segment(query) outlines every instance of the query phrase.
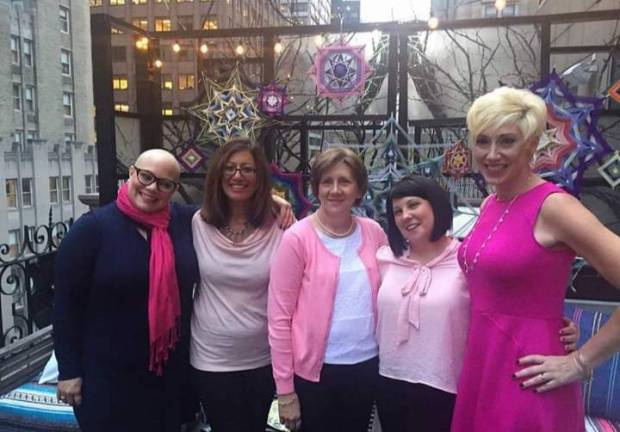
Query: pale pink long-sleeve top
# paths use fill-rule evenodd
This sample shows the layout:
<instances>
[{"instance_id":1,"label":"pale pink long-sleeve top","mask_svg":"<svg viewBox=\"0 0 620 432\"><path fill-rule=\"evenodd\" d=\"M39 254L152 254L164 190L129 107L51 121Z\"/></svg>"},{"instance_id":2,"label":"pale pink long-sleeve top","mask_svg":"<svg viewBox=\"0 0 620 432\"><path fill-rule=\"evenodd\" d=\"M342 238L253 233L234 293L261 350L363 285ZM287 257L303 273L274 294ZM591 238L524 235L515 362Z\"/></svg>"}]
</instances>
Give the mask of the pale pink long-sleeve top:
<instances>
[{"instance_id":1,"label":"pale pink long-sleeve top","mask_svg":"<svg viewBox=\"0 0 620 432\"><path fill-rule=\"evenodd\" d=\"M453 239L439 255L424 265L405 257L395 257L388 245L376 253L383 281L378 296L378 323L376 332L380 354L380 374L389 378L426 385L450 393L455 393L461 369L469 324L470 300L464 277L457 260L458 240Z\"/></svg>"},{"instance_id":2,"label":"pale pink long-sleeve top","mask_svg":"<svg viewBox=\"0 0 620 432\"><path fill-rule=\"evenodd\" d=\"M339 258L328 251L321 241L310 219L306 218L298 222L285 232L281 243L272 263L268 299L268 327L274 377L278 394L286 394L294 391L293 375L318 383L323 363L334 303L339 272ZM356 223L361 227L362 241L358 254L367 270L372 291L373 307L376 317L376 302L380 281L380 276L375 254L379 248L387 243L385 233L375 221L367 218L355 217Z\"/></svg>"}]
</instances>

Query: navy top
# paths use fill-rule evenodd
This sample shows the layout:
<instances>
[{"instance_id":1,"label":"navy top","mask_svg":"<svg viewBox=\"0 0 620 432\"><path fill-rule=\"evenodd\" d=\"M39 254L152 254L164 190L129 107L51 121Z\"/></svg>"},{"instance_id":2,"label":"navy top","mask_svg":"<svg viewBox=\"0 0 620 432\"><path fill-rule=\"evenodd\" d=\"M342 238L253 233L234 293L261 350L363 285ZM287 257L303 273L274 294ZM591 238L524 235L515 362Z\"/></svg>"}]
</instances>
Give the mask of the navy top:
<instances>
[{"instance_id":1,"label":"navy top","mask_svg":"<svg viewBox=\"0 0 620 432\"><path fill-rule=\"evenodd\" d=\"M114 408L105 409L101 404L120 405L107 399L121 400L133 407L132 416L138 416L136 403L147 403L151 407L144 412L154 417L159 405L178 402L167 401L160 393L169 393L171 398L178 397L179 383L184 382L188 367L189 336L193 289L200 277L192 241L191 220L196 208L172 204L169 231L174 247L181 308L180 338L165 365L162 378L148 371L149 357L148 300L149 242L137 231L138 224L120 212L114 202L84 215L77 220L61 243L56 259L55 272L54 337L59 369L59 379L82 377L82 405L76 412L83 430L99 430L87 427L89 423L98 424L117 417L120 422L126 414L116 413ZM124 429L123 425L110 420L106 427ZM108 413L101 419L102 411Z\"/></svg>"}]
</instances>

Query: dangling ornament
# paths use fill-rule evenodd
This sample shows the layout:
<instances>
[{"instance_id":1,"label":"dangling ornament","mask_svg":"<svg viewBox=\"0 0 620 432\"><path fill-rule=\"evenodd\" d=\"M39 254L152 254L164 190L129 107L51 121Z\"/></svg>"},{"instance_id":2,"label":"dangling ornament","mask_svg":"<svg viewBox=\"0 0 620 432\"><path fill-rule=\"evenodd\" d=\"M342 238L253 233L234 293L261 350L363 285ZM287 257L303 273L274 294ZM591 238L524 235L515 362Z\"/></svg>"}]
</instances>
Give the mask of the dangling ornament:
<instances>
[{"instance_id":1,"label":"dangling ornament","mask_svg":"<svg viewBox=\"0 0 620 432\"><path fill-rule=\"evenodd\" d=\"M617 152L612 156L599 167L598 170L601 175L610 185L613 188L620 184L620 154Z\"/></svg>"},{"instance_id":2,"label":"dangling ornament","mask_svg":"<svg viewBox=\"0 0 620 432\"><path fill-rule=\"evenodd\" d=\"M278 116L282 116L284 113L284 106L288 103L287 88L286 86L277 86L275 82L272 82L268 85L260 87L257 99L259 109L265 114L271 117Z\"/></svg>"},{"instance_id":3,"label":"dangling ornament","mask_svg":"<svg viewBox=\"0 0 620 432\"><path fill-rule=\"evenodd\" d=\"M364 46L352 46L341 39L331 44L319 48L315 55L314 62L309 72L316 84L317 95L333 99L340 103L348 96L363 94L366 80L374 71L364 56Z\"/></svg>"},{"instance_id":4,"label":"dangling ornament","mask_svg":"<svg viewBox=\"0 0 620 432\"><path fill-rule=\"evenodd\" d=\"M264 120L255 102L256 92L245 87L241 80L237 64L231 73L229 80L223 86L204 77L207 100L203 103L187 109L190 113L200 119L202 126L200 139L215 139L221 144L234 137L254 137L255 132L262 127Z\"/></svg>"},{"instance_id":5,"label":"dangling ornament","mask_svg":"<svg viewBox=\"0 0 620 432\"><path fill-rule=\"evenodd\" d=\"M470 150L462 140L460 140L456 143L444 153L443 159L442 174L451 177L458 179L463 177L471 172L471 164L472 156Z\"/></svg>"},{"instance_id":6,"label":"dangling ornament","mask_svg":"<svg viewBox=\"0 0 620 432\"><path fill-rule=\"evenodd\" d=\"M610 97L618 103L620 103L620 80L619 80L609 89L608 93Z\"/></svg>"},{"instance_id":7,"label":"dangling ornament","mask_svg":"<svg viewBox=\"0 0 620 432\"><path fill-rule=\"evenodd\" d=\"M301 173L297 172L291 173L283 172L276 164L272 163L270 166L273 188L273 193L277 194L291 203L294 212L297 218L300 219L306 216L308 212L312 207L312 203L306 198L303 192L303 181Z\"/></svg>"},{"instance_id":8,"label":"dangling ornament","mask_svg":"<svg viewBox=\"0 0 620 432\"><path fill-rule=\"evenodd\" d=\"M562 155L558 157L559 167L555 169L543 169L539 174L557 183L571 193L578 195L582 177L587 168L595 162L601 162L602 158L612 151L607 142L597 128L598 119L602 108L603 99L591 97L580 97L572 94L554 70L548 78L532 86L530 90L540 96L547 104L549 122L566 123L565 130L569 132L563 136L569 141L573 143L574 147L571 151L564 151Z\"/></svg>"},{"instance_id":9,"label":"dangling ornament","mask_svg":"<svg viewBox=\"0 0 620 432\"><path fill-rule=\"evenodd\" d=\"M543 133L541 137L534 156L534 164L533 171L539 173L558 170L565 159L576 147L575 140L573 140L570 134L571 123L569 119L558 117L555 113L554 107L547 103L547 122L548 128Z\"/></svg>"},{"instance_id":10,"label":"dangling ornament","mask_svg":"<svg viewBox=\"0 0 620 432\"><path fill-rule=\"evenodd\" d=\"M195 172L203 164L206 159L203 153L197 145L191 144L182 151L178 158L179 161L185 169L189 172Z\"/></svg>"}]
</instances>

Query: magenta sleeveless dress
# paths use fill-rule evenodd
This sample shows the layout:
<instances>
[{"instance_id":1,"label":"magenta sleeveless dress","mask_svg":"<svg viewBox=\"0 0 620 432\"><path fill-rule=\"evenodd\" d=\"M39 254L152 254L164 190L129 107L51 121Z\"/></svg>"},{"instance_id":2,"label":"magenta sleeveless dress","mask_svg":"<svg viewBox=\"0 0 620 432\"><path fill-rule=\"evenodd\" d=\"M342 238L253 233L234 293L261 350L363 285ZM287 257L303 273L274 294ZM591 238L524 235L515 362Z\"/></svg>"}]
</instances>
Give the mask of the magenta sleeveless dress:
<instances>
[{"instance_id":1,"label":"magenta sleeveless dress","mask_svg":"<svg viewBox=\"0 0 620 432\"><path fill-rule=\"evenodd\" d=\"M471 319L463 366L457 390L457 398L452 427L452 432L584 432L583 404L579 384L575 383L541 394L536 393L531 389L521 389L518 381L511 376L518 370L517 359L528 354L563 355L565 351L559 337L559 330L564 326L562 320L564 299L574 253L570 251L552 251L540 245L534 238L533 228L543 202L550 193L564 193L559 187L545 182L522 194L512 201L500 201L493 195L486 203L476 227L460 246L458 259L467 280L471 298Z\"/></svg>"}]
</instances>

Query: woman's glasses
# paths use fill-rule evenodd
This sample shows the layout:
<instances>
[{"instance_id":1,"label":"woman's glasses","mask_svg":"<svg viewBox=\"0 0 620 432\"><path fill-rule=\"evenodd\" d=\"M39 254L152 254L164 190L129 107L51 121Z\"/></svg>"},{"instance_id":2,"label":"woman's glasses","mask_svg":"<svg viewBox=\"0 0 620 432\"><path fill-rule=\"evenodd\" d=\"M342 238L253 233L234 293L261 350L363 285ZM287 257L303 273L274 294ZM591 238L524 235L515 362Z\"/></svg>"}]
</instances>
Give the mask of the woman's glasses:
<instances>
[{"instance_id":1,"label":"woman's glasses","mask_svg":"<svg viewBox=\"0 0 620 432\"><path fill-rule=\"evenodd\" d=\"M223 172L226 177L233 177L238 171L244 178L253 177L256 175L256 168L248 165L238 166L230 164L232 165L227 165L223 167Z\"/></svg>"},{"instance_id":2,"label":"woman's glasses","mask_svg":"<svg viewBox=\"0 0 620 432\"><path fill-rule=\"evenodd\" d=\"M147 170L141 169L134 165L133 168L135 169L138 181L144 186L148 186L155 182L159 191L164 192L170 192L174 191L178 187L178 183L170 179L160 178L156 176L151 172Z\"/></svg>"}]
</instances>

